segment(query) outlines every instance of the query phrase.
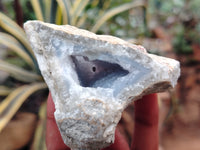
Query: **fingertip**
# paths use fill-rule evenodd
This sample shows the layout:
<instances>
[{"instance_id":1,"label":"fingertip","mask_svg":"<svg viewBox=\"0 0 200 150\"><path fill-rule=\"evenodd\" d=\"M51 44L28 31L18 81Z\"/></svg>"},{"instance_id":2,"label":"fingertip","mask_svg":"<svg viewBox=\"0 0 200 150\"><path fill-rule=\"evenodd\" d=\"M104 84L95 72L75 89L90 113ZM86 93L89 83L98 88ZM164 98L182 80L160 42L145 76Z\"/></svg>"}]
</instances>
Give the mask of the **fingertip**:
<instances>
[{"instance_id":1,"label":"fingertip","mask_svg":"<svg viewBox=\"0 0 200 150\"><path fill-rule=\"evenodd\" d=\"M155 93L152 94L146 95L144 96L140 99L135 101L135 104L140 103L144 104L144 101L149 101L150 104L152 101L153 100L157 100L157 94Z\"/></svg>"},{"instance_id":2,"label":"fingertip","mask_svg":"<svg viewBox=\"0 0 200 150\"><path fill-rule=\"evenodd\" d=\"M149 124L153 125L157 125L158 123L158 117L159 113L157 112L159 112L158 105L157 94L150 94L148 95L147 95L143 97L139 100L135 101L134 106L135 104L135 121L139 122L138 123L142 122L142 124L151 125Z\"/></svg>"}]
</instances>

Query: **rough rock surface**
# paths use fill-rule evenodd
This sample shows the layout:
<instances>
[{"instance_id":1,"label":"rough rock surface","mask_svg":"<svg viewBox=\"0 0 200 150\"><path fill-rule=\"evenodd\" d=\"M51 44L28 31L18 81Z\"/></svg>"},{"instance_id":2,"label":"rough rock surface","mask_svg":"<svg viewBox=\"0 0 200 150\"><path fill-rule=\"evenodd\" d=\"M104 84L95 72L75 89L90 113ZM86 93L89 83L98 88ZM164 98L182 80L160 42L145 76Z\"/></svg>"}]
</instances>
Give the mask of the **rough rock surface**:
<instances>
[{"instance_id":1,"label":"rough rock surface","mask_svg":"<svg viewBox=\"0 0 200 150\"><path fill-rule=\"evenodd\" d=\"M133 100L135 100L146 94L163 91L171 87L174 87L180 74L179 62L171 59L149 54L146 51L142 46L133 45L115 37L104 35L97 35L88 31L79 29L75 27L67 25L59 26L38 21L29 21L23 25L27 35L35 54L42 74L51 92L56 108L55 117L64 142L73 149L81 149L96 150L107 146L114 142L114 135L116 126L120 119L122 111Z\"/></svg>"}]
</instances>

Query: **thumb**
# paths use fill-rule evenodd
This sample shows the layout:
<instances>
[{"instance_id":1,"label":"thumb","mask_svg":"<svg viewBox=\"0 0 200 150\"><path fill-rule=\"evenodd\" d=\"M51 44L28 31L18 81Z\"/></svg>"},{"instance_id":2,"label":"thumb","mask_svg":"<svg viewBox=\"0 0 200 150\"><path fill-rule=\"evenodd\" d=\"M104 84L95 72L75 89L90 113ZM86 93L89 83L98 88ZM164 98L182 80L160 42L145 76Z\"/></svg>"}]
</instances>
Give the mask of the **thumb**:
<instances>
[{"instance_id":1,"label":"thumb","mask_svg":"<svg viewBox=\"0 0 200 150\"><path fill-rule=\"evenodd\" d=\"M67 147L64 143L61 136L58 128L54 117L55 107L54 103L52 99L51 95L50 93L48 98L47 105L47 116L46 133L46 140L47 150L69 150L71 149Z\"/></svg>"}]
</instances>

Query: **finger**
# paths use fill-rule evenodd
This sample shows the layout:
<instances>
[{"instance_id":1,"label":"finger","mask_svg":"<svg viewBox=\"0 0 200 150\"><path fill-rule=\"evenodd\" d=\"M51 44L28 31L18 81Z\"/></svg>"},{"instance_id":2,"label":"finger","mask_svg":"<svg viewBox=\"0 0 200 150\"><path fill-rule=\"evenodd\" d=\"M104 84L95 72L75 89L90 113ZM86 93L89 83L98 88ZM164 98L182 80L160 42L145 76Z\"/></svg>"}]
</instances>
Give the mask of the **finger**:
<instances>
[{"instance_id":1,"label":"finger","mask_svg":"<svg viewBox=\"0 0 200 150\"><path fill-rule=\"evenodd\" d=\"M125 139L116 128L115 135L115 140L113 144L108 147L103 149L104 150L129 150L129 148L128 144Z\"/></svg>"},{"instance_id":2,"label":"finger","mask_svg":"<svg viewBox=\"0 0 200 150\"><path fill-rule=\"evenodd\" d=\"M149 94L151 95L144 96L142 99L135 101L135 126L134 133L133 137L131 150L158 150L158 106L157 95L155 94Z\"/></svg>"},{"instance_id":3,"label":"finger","mask_svg":"<svg viewBox=\"0 0 200 150\"><path fill-rule=\"evenodd\" d=\"M50 93L48 98L47 105L47 116L46 133L46 140L47 150L69 150L71 149L67 147L64 143L61 136L59 131L54 117L55 107L54 103L52 99L51 95Z\"/></svg>"}]
</instances>

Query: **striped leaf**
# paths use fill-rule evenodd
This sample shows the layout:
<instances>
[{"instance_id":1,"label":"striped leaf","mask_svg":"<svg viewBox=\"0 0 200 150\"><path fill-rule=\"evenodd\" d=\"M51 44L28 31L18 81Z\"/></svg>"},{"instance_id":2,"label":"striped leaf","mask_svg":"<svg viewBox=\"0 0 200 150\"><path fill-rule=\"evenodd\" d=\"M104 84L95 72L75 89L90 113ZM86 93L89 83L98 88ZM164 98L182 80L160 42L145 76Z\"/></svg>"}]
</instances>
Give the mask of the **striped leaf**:
<instances>
[{"instance_id":1,"label":"striped leaf","mask_svg":"<svg viewBox=\"0 0 200 150\"><path fill-rule=\"evenodd\" d=\"M41 4L40 0L31 0L31 3L33 7L34 11L36 15L37 20L44 21L44 16Z\"/></svg>"},{"instance_id":2,"label":"striped leaf","mask_svg":"<svg viewBox=\"0 0 200 150\"><path fill-rule=\"evenodd\" d=\"M29 71L27 71L19 67L18 67L15 65L10 64L2 60L0 60L0 70L4 71L10 74L10 76L11 76L20 81L25 82L30 82L41 81L42 79L43 78L39 75Z\"/></svg>"},{"instance_id":3,"label":"striped leaf","mask_svg":"<svg viewBox=\"0 0 200 150\"><path fill-rule=\"evenodd\" d=\"M50 22L50 19L51 15L50 17L51 9L51 0L44 0L44 5L45 11L44 9L45 16L44 14L45 17L44 18L45 22Z\"/></svg>"},{"instance_id":4,"label":"striped leaf","mask_svg":"<svg viewBox=\"0 0 200 150\"><path fill-rule=\"evenodd\" d=\"M0 45L4 45L6 47L10 50L14 51L17 54L23 59L24 59L26 63L33 67L34 65L34 63L31 57L29 57L31 56L27 54L26 51L22 45L12 36L8 34L1 32L0 33Z\"/></svg>"},{"instance_id":5,"label":"striped leaf","mask_svg":"<svg viewBox=\"0 0 200 150\"><path fill-rule=\"evenodd\" d=\"M71 2L68 0L57 0L57 2L60 8L61 8L63 19L63 24L71 24L71 16L70 12L71 6Z\"/></svg>"},{"instance_id":6,"label":"striped leaf","mask_svg":"<svg viewBox=\"0 0 200 150\"><path fill-rule=\"evenodd\" d=\"M47 87L45 83L33 83L35 84L27 85L23 86L16 89L12 92L4 99L0 105L0 133L2 130L6 125L12 118L14 115L18 110L25 100L32 94L37 91L42 89L46 89Z\"/></svg>"},{"instance_id":7,"label":"striped leaf","mask_svg":"<svg viewBox=\"0 0 200 150\"><path fill-rule=\"evenodd\" d=\"M0 11L0 27L4 30L18 39L23 45L27 50L32 57L34 57L34 55L31 47L26 37L24 30L8 17L2 13Z\"/></svg>"},{"instance_id":8,"label":"striped leaf","mask_svg":"<svg viewBox=\"0 0 200 150\"><path fill-rule=\"evenodd\" d=\"M63 23L62 18L62 11L60 7L58 5L57 9L55 21L55 24L60 25L62 25L62 21Z\"/></svg>"},{"instance_id":9,"label":"striped leaf","mask_svg":"<svg viewBox=\"0 0 200 150\"><path fill-rule=\"evenodd\" d=\"M75 26L79 17L80 17L81 13L83 13L86 6L89 4L90 0L80 0L82 1L78 0L77 0L77 4L75 0L73 11L71 17L71 25L74 25Z\"/></svg>"},{"instance_id":10,"label":"striped leaf","mask_svg":"<svg viewBox=\"0 0 200 150\"><path fill-rule=\"evenodd\" d=\"M88 15L86 13L77 21L76 26L77 27L82 27L85 23L87 19Z\"/></svg>"},{"instance_id":11,"label":"striped leaf","mask_svg":"<svg viewBox=\"0 0 200 150\"><path fill-rule=\"evenodd\" d=\"M5 86L0 86L0 96L6 96L10 94L10 93L14 90Z\"/></svg>"},{"instance_id":12,"label":"striped leaf","mask_svg":"<svg viewBox=\"0 0 200 150\"><path fill-rule=\"evenodd\" d=\"M75 13L78 8L79 4L80 6L81 0L74 0L74 1L71 7L70 12L70 13L73 17Z\"/></svg>"},{"instance_id":13,"label":"striped leaf","mask_svg":"<svg viewBox=\"0 0 200 150\"><path fill-rule=\"evenodd\" d=\"M96 23L91 30L92 32L96 33L103 24L108 20L114 16L118 14L133 8L138 7L145 6L145 3L142 1L135 1L133 2L124 4L119 6L115 8L113 8L110 10L109 10L103 14L103 15L98 18L97 17L97 21Z\"/></svg>"},{"instance_id":14,"label":"striped leaf","mask_svg":"<svg viewBox=\"0 0 200 150\"><path fill-rule=\"evenodd\" d=\"M34 137L32 146L31 150L46 150L47 148L46 149L45 139L46 123L46 102L42 104L39 111L39 115L40 119L37 127L36 130Z\"/></svg>"},{"instance_id":15,"label":"striped leaf","mask_svg":"<svg viewBox=\"0 0 200 150\"><path fill-rule=\"evenodd\" d=\"M51 0L51 6L50 10L51 8L50 15L50 23L54 23L55 25L56 19L56 15L58 7L58 5L56 1L57 0Z\"/></svg>"}]
</instances>

